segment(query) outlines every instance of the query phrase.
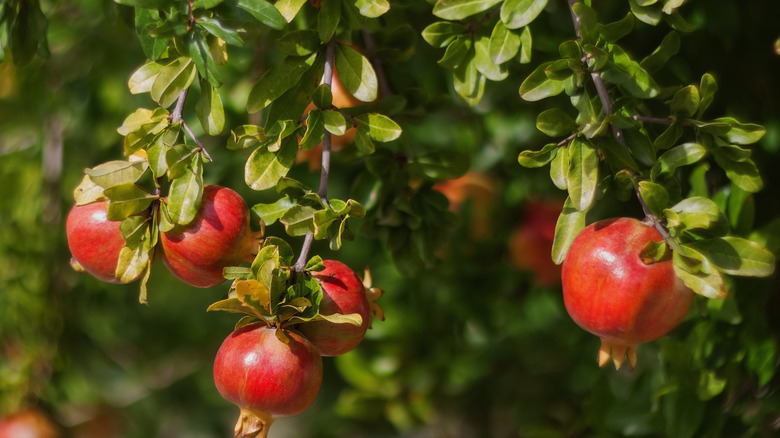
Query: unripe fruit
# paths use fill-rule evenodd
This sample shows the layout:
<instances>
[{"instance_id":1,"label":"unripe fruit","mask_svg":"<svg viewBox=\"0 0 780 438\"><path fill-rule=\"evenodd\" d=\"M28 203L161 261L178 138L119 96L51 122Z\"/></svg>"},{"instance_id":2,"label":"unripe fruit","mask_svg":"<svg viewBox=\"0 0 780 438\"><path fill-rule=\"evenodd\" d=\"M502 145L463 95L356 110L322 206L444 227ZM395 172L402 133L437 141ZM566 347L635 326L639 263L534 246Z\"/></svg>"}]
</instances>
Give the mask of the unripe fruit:
<instances>
[{"instance_id":1,"label":"unripe fruit","mask_svg":"<svg viewBox=\"0 0 780 438\"><path fill-rule=\"evenodd\" d=\"M656 262L642 260L640 254L650 241L659 242L663 239L656 229L632 218L619 218L600 221L586 227L574 240L563 263L562 272L563 300L568 313L579 326L601 338L602 344L598 359L600 366L605 366L611 355L616 368L620 367L627 354L631 369L636 365L636 344L658 339L674 328L686 317L695 295L676 275L670 257Z\"/></svg>"},{"instance_id":2,"label":"unripe fruit","mask_svg":"<svg viewBox=\"0 0 780 438\"><path fill-rule=\"evenodd\" d=\"M365 288L360 278L347 265L335 260L324 260L325 269L311 273L321 286L323 291L323 298L320 304L319 310L322 315L358 313L363 320L360 326L347 323L337 323L326 321L307 322L300 325L299 330L318 350L322 356L334 356L343 354L355 348L363 339L370 323L370 307Z\"/></svg>"},{"instance_id":3,"label":"unripe fruit","mask_svg":"<svg viewBox=\"0 0 780 438\"><path fill-rule=\"evenodd\" d=\"M110 221L107 217L107 201L101 201L83 205L76 205L71 208L66 220L66 233L68 245L72 255L72 263L76 269L82 269L103 282L120 283L119 279L115 275L120 252L125 243L121 233L119 221Z\"/></svg>"},{"instance_id":4,"label":"unripe fruit","mask_svg":"<svg viewBox=\"0 0 780 438\"><path fill-rule=\"evenodd\" d=\"M242 197L231 189L216 185L208 185L204 187L200 209L192 222L182 227L177 227L160 235L162 247L162 261L171 272L183 281L193 286L205 288L217 285L224 281L222 272L225 267L238 265L242 262L252 261L257 245L257 239L250 229L248 208Z\"/></svg>"},{"instance_id":5,"label":"unripe fruit","mask_svg":"<svg viewBox=\"0 0 780 438\"><path fill-rule=\"evenodd\" d=\"M216 355L213 371L215 385L222 397L241 408L241 414L235 429L235 437L266 437L269 427L275 419L300 414L314 402L320 389L323 372L321 356L310 342L300 335L291 331L277 333L277 329L257 322L237 329L224 340Z\"/></svg>"}]
</instances>

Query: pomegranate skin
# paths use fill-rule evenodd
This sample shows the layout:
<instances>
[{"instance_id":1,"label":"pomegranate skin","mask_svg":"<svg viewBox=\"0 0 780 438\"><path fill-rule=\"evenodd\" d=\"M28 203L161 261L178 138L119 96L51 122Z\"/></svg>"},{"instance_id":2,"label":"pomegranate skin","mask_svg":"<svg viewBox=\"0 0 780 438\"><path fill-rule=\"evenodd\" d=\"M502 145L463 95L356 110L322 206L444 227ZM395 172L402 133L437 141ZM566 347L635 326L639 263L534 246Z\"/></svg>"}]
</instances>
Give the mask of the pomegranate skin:
<instances>
[{"instance_id":1,"label":"pomegranate skin","mask_svg":"<svg viewBox=\"0 0 780 438\"><path fill-rule=\"evenodd\" d=\"M74 205L69 212L66 219L66 230L67 242L74 261L78 263L85 271L101 281L113 283L121 283L115 274L121 249L125 243L121 233L119 221L110 221L107 217L107 201L102 201L83 205Z\"/></svg>"},{"instance_id":2,"label":"pomegranate skin","mask_svg":"<svg viewBox=\"0 0 780 438\"><path fill-rule=\"evenodd\" d=\"M162 261L173 274L183 281L193 286L202 288L213 287L225 281L222 274L223 268L238 265L242 262L252 260L257 241L250 229L248 208L242 197L231 189L216 185L205 185L200 209L191 223L182 227L177 227L160 235L162 247Z\"/></svg>"},{"instance_id":3,"label":"pomegranate skin","mask_svg":"<svg viewBox=\"0 0 780 438\"><path fill-rule=\"evenodd\" d=\"M219 393L227 400L245 410L250 411L268 423L277 418L293 416L301 413L313 403L319 391L323 373L321 357L314 347L302 336L292 331L285 331L290 342L284 343L277 337L276 328L266 326L262 323L253 323L235 330L223 342L216 356L213 369L214 381Z\"/></svg>"},{"instance_id":4,"label":"pomegranate skin","mask_svg":"<svg viewBox=\"0 0 780 438\"><path fill-rule=\"evenodd\" d=\"M326 321L309 322L300 325L299 330L318 350L322 356L335 356L343 354L355 348L363 339L370 323L370 307L362 281L347 265L335 260L324 260L325 269L320 271L312 272L312 276L319 282L323 289L323 298L320 304L320 313L326 315L338 313L345 314L358 313L362 319L362 324L358 326L346 323L334 323Z\"/></svg>"},{"instance_id":5,"label":"pomegranate skin","mask_svg":"<svg viewBox=\"0 0 780 438\"><path fill-rule=\"evenodd\" d=\"M620 359L613 358L618 369L626 350L632 367L635 363L635 345L654 340L666 334L678 325L686 317L695 295L675 274L671 259L645 264L639 255L650 240L658 242L663 239L657 230L633 218L618 218L600 221L586 227L574 240L562 265L562 284L564 304L568 313L579 326L602 339L602 349L598 362L603 366L608 358L610 349L614 348Z\"/></svg>"}]
</instances>

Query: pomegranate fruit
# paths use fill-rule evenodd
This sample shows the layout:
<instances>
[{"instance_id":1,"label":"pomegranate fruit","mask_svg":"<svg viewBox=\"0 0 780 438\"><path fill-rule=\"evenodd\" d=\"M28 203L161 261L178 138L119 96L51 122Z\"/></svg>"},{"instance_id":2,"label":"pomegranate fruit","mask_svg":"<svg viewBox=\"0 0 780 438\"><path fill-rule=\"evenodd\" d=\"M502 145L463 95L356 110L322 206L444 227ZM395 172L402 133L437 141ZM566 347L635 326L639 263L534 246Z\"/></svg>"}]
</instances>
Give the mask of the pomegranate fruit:
<instances>
[{"instance_id":1,"label":"pomegranate fruit","mask_svg":"<svg viewBox=\"0 0 780 438\"><path fill-rule=\"evenodd\" d=\"M201 206L194 220L185 226L180 226L161 234L160 239L162 246L162 261L169 270L181 280L193 286L204 288L218 285L224 281L222 272L225 267L238 265L242 262L253 260L257 246L257 238L250 228L248 207L242 197L231 189L216 185L205 185L203 192Z\"/></svg>"},{"instance_id":2,"label":"pomegranate fruit","mask_svg":"<svg viewBox=\"0 0 780 438\"><path fill-rule=\"evenodd\" d=\"M534 274L534 283L541 286L555 286L561 283L561 267L553 262L551 254L557 221L562 209L563 202L545 200L541 201L530 201L526 204L524 217L511 234L509 242L509 251L510 263L515 267L530 271Z\"/></svg>"},{"instance_id":3,"label":"pomegranate fruit","mask_svg":"<svg viewBox=\"0 0 780 438\"><path fill-rule=\"evenodd\" d=\"M72 255L71 263L75 269L85 271L101 281L115 283L120 282L116 275L116 271L120 252L125 243L121 233L120 226L121 222L108 220L107 215L107 201L101 201L83 205L76 205L72 207L67 216L66 223L66 234L68 246Z\"/></svg>"},{"instance_id":4,"label":"pomegranate fruit","mask_svg":"<svg viewBox=\"0 0 780 438\"><path fill-rule=\"evenodd\" d=\"M275 419L300 414L314 402L320 389L323 372L321 356L310 342L299 334L291 331L277 333L277 328L268 326L263 323L253 323L237 329L224 340L217 353L213 369L214 382L221 396L242 409L235 430L235 437L266 437L270 426Z\"/></svg>"},{"instance_id":5,"label":"pomegranate fruit","mask_svg":"<svg viewBox=\"0 0 780 438\"><path fill-rule=\"evenodd\" d=\"M432 187L442 193L449 199L449 210L458 213L467 201L471 201L470 222L469 230L471 238L477 241L485 240L493 235L493 216L498 196L498 190L496 182L493 178L486 174L473 171L469 171L459 178L441 181Z\"/></svg>"},{"instance_id":6,"label":"pomegranate fruit","mask_svg":"<svg viewBox=\"0 0 780 438\"><path fill-rule=\"evenodd\" d=\"M639 255L650 241L659 242L663 239L656 229L632 218L618 218L596 222L583 229L573 241L562 266L562 283L564 304L568 313L579 326L601 338L602 343L598 357L599 366L604 366L611 358L618 369L627 355L631 369L636 365L636 345L657 339L666 334L678 325L687 315L695 294L675 274L671 258L667 257L657 262L647 262Z\"/></svg>"},{"instance_id":7,"label":"pomegranate fruit","mask_svg":"<svg viewBox=\"0 0 780 438\"><path fill-rule=\"evenodd\" d=\"M45 413L37 409L29 409L17 412L8 416L0 417L0 438L58 438L62 436L60 429Z\"/></svg>"},{"instance_id":8,"label":"pomegranate fruit","mask_svg":"<svg viewBox=\"0 0 780 438\"><path fill-rule=\"evenodd\" d=\"M361 280L347 265L335 260L324 260L325 269L311 273L322 287L323 295L319 310L321 314L328 315L337 313L346 314L358 313L363 320L360 326L347 323L336 323L322 320L300 324L298 329L318 350L322 356L334 356L343 354L355 348L363 339L370 323L370 305L366 293L366 289Z\"/></svg>"}]
</instances>

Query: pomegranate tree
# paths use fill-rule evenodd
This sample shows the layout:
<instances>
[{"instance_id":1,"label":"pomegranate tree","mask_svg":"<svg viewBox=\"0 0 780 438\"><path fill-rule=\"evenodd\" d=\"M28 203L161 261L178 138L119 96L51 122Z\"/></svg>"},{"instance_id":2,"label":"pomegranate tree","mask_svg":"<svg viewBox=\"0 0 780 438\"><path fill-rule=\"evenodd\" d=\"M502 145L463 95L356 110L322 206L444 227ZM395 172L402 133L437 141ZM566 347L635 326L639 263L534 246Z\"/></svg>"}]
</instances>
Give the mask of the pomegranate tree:
<instances>
[{"instance_id":1,"label":"pomegranate tree","mask_svg":"<svg viewBox=\"0 0 780 438\"><path fill-rule=\"evenodd\" d=\"M213 370L214 382L220 394L242 410L235 428L235 437L266 437L270 426L275 419L300 414L314 402L320 389L323 372L321 356L313 345L301 335L291 331L284 331L262 323L253 323L237 329L224 340L216 355Z\"/></svg>"},{"instance_id":2,"label":"pomegranate tree","mask_svg":"<svg viewBox=\"0 0 780 438\"><path fill-rule=\"evenodd\" d=\"M370 307L366 289L360 278L347 265L335 260L323 260L325 269L311 273L322 287L323 297L319 307L319 312L324 315L341 314L359 314L363 322L358 326L346 323L336 323L325 320L304 323L300 325L299 330L318 350L324 356L334 356L343 354L355 348L363 339L370 323Z\"/></svg>"},{"instance_id":3,"label":"pomegranate tree","mask_svg":"<svg viewBox=\"0 0 780 438\"><path fill-rule=\"evenodd\" d=\"M120 228L120 222L107 219L107 201L100 201L84 205L76 205L71 208L66 220L66 233L68 245L72 255L72 264L76 269L85 271L101 281L116 283L121 281L115 276L120 252L125 243Z\"/></svg>"},{"instance_id":4,"label":"pomegranate tree","mask_svg":"<svg viewBox=\"0 0 780 438\"><path fill-rule=\"evenodd\" d=\"M601 338L602 343L598 358L599 365L604 366L612 356L616 368L620 368L627 355L631 369L636 365L636 345L656 339L666 334L678 325L687 314L695 295L675 274L671 258L666 257L659 261L643 259L642 253L649 243L662 241L662 237L656 229L632 218L618 218L596 222L583 229L573 241L562 267L562 281L564 304L570 316L579 326Z\"/></svg>"},{"instance_id":5,"label":"pomegranate tree","mask_svg":"<svg viewBox=\"0 0 780 438\"><path fill-rule=\"evenodd\" d=\"M248 207L242 197L231 189L216 185L205 185L200 208L192 222L184 226L179 226L161 234L160 239L162 246L162 261L175 276L191 285L204 288L218 285L224 281L222 272L225 267L237 265L245 261L251 262L256 251L257 241L250 228Z\"/></svg>"}]
</instances>

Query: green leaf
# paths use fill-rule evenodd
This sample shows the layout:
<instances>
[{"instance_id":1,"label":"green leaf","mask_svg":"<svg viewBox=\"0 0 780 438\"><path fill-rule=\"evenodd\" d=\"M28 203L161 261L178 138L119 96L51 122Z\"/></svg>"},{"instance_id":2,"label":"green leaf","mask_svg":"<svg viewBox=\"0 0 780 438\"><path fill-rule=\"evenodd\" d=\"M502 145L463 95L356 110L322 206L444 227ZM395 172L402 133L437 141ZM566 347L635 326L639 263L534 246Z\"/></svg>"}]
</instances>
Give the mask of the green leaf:
<instances>
[{"instance_id":1,"label":"green leaf","mask_svg":"<svg viewBox=\"0 0 780 438\"><path fill-rule=\"evenodd\" d=\"M501 0L438 0L433 7L433 14L438 17L443 19L455 21L464 19L471 16L478 14L487 10L501 2Z\"/></svg>"},{"instance_id":2,"label":"green leaf","mask_svg":"<svg viewBox=\"0 0 780 438\"><path fill-rule=\"evenodd\" d=\"M632 14L641 21L652 26L654 26L660 23L662 15L661 7L654 1L650 2L644 2L640 0L629 0L629 3Z\"/></svg>"},{"instance_id":3,"label":"green leaf","mask_svg":"<svg viewBox=\"0 0 780 438\"><path fill-rule=\"evenodd\" d=\"M283 17L287 23L292 21L306 2L308 0L277 0L274 5Z\"/></svg>"},{"instance_id":4,"label":"green leaf","mask_svg":"<svg viewBox=\"0 0 780 438\"><path fill-rule=\"evenodd\" d=\"M578 126L572 117L560 108L552 108L542 112L537 116L536 125L537 129L548 136L553 137L558 137L571 134Z\"/></svg>"},{"instance_id":5,"label":"green leaf","mask_svg":"<svg viewBox=\"0 0 780 438\"><path fill-rule=\"evenodd\" d=\"M363 16L370 18L377 18L381 16L387 12L390 8L390 4L388 0L355 0L355 5Z\"/></svg>"},{"instance_id":6,"label":"green leaf","mask_svg":"<svg viewBox=\"0 0 780 438\"><path fill-rule=\"evenodd\" d=\"M322 0L317 17L317 30L321 42L325 43L331 40L335 33L342 16L342 4L341 0Z\"/></svg>"},{"instance_id":7,"label":"green leaf","mask_svg":"<svg viewBox=\"0 0 780 438\"><path fill-rule=\"evenodd\" d=\"M324 126L327 131L335 135L344 135L350 126L343 115L340 112L332 110L326 110L322 112L324 120Z\"/></svg>"},{"instance_id":8,"label":"green leaf","mask_svg":"<svg viewBox=\"0 0 780 438\"><path fill-rule=\"evenodd\" d=\"M707 152L705 147L697 143L686 143L672 148L663 153L658 159L651 173L654 177L665 175L669 175L673 173L680 167L696 163L706 156Z\"/></svg>"},{"instance_id":9,"label":"green leaf","mask_svg":"<svg viewBox=\"0 0 780 438\"><path fill-rule=\"evenodd\" d=\"M764 127L760 125L749 123L742 123L735 119L730 117L722 117L711 121L715 123L723 123L728 124L729 128L725 135L725 139L729 142L742 145L749 145L757 142L765 135L766 131Z\"/></svg>"},{"instance_id":10,"label":"green leaf","mask_svg":"<svg viewBox=\"0 0 780 438\"><path fill-rule=\"evenodd\" d=\"M431 46L437 48L447 47L456 36L463 34L467 31L467 27L460 23L445 21L441 21L439 22L435 22L427 26L422 32L423 39Z\"/></svg>"},{"instance_id":11,"label":"green leaf","mask_svg":"<svg viewBox=\"0 0 780 438\"><path fill-rule=\"evenodd\" d=\"M658 95L660 88L648 72L636 62L632 60L628 54L615 44L612 49L612 62L608 63L601 75L605 81L619 86L634 97L643 98L652 98Z\"/></svg>"},{"instance_id":12,"label":"green leaf","mask_svg":"<svg viewBox=\"0 0 780 438\"><path fill-rule=\"evenodd\" d=\"M188 57L179 57L161 69L154 82L151 89L151 96L161 107L168 108L178 98L181 93L191 85L197 75L197 69L192 59Z\"/></svg>"},{"instance_id":13,"label":"green leaf","mask_svg":"<svg viewBox=\"0 0 780 438\"><path fill-rule=\"evenodd\" d=\"M614 43L631 33L634 28L634 14L628 13L623 19L609 24L598 24L597 29L600 39L610 43Z\"/></svg>"},{"instance_id":14,"label":"green leaf","mask_svg":"<svg viewBox=\"0 0 780 438\"><path fill-rule=\"evenodd\" d=\"M255 190L262 190L275 187L280 178L286 175L294 164L298 148L297 140L293 137L289 137L282 141L280 149L275 152L269 151L267 147L260 146L251 154L246 163L245 168L245 181L248 186Z\"/></svg>"},{"instance_id":15,"label":"green leaf","mask_svg":"<svg viewBox=\"0 0 780 438\"><path fill-rule=\"evenodd\" d=\"M317 32L309 29L290 31L275 41L278 49L289 56L307 56L313 54L322 46Z\"/></svg>"},{"instance_id":16,"label":"green leaf","mask_svg":"<svg viewBox=\"0 0 780 438\"><path fill-rule=\"evenodd\" d=\"M559 147L554 157L550 163L550 177L555 186L561 190L568 190L568 183L567 178L569 166L569 151L568 147Z\"/></svg>"},{"instance_id":17,"label":"green leaf","mask_svg":"<svg viewBox=\"0 0 780 438\"><path fill-rule=\"evenodd\" d=\"M148 109L139 108L125 118L122 125L116 131L121 135L126 136L137 131L142 131L143 136L149 133L156 134L162 131L169 123L169 114L167 110L163 108L158 108L153 111Z\"/></svg>"},{"instance_id":18,"label":"green leaf","mask_svg":"<svg viewBox=\"0 0 780 438\"><path fill-rule=\"evenodd\" d=\"M148 222L143 231L141 238L132 243L128 242L121 248L117 262L117 267L115 273L115 277L122 283L128 283L134 281L139 278L151 268L151 257L152 249L150 228Z\"/></svg>"},{"instance_id":19,"label":"green leaf","mask_svg":"<svg viewBox=\"0 0 780 438\"><path fill-rule=\"evenodd\" d=\"M224 110L221 98L217 90L211 84L206 81L201 81L201 94L196 106L196 114L205 132L212 136L220 134L224 128L225 118Z\"/></svg>"},{"instance_id":20,"label":"green leaf","mask_svg":"<svg viewBox=\"0 0 780 438\"><path fill-rule=\"evenodd\" d=\"M364 155L368 155L373 154L375 150L375 146L368 133L368 130L365 124L358 126L353 143L357 149L360 154Z\"/></svg>"},{"instance_id":21,"label":"green leaf","mask_svg":"<svg viewBox=\"0 0 780 438\"><path fill-rule=\"evenodd\" d=\"M226 146L228 150L239 150L257 146L261 142L265 141L266 137L264 131L261 127L254 125L242 125L231 131L231 135L228 139Z\"/></svg>"},{"instance_id":22,"label":"green leaf","mask_svg":"<svg viewBox=\"0 0 780 438\"><path fill-rule=\"evenodd\" d=\"M524 80L519 89L520 96L527 101L538 101L542 99L560 94L564 89L564 82L547 78L546 70L553 62L547 62L540 65Z\"/></svg>"},{"instance_id":23,"label":"green leaf","mask_svg":"<svg viewBox=\"0 0 780 438\"><path fill-rule=\"evenodd\" d=\"M248 112L254 113L263 109L286 92L298 84L301 78L313 65L316 59L316 55L311 55L307 57L288 57L283 62L272 67L256 82L249 94L247 105Z\"/></svg>"},{"instance_id":24,"label":"green leaf","mask_svg":"<svg viewBox=\"0 0 780 438\"><path fill-rule=\"evenodd\" d=\"M765 248L759 244L743 238L731 236L694 241L686 244L686 247L693 249L704 256L719 270L729 275L763 277L771 275L774 271L776 262L773 254Z\"/></svg>"},{"instance_id":25,"label":"green leaf","mask_svg":"<svg viewBox=\"0 0 780 438\"><path fill-rule=\"evenodd\" d=\"M211 50L204 35L200 31L192 30L187 35L187 47L189 56L191 57L201 78L205 78L212 86L219 87L221 83L212 54Z\"/></svg>"},{"instance_id":26,"label":"green leaf","mask_svg":"<svg viewBox=\"0 0 780 438\"><path fill-rule=\"evenodd\" d=\"M283 224L288 235L293 236L302 236L314 231L313 217L317 210L312 207L296 204L288 209L278 220Z\"/></svg>"},{"instance_id":27,"label":"green leaf","mask_svg":"<svg viewBox=\"0 0 780 438\"><path fill-rule=\"evenodd\" d=\"M628 148L618 142L611 136L605 137L598 137L594 139L594 142L603 155L606 162L612 169L615 172L626 169L629 169L635 172L639 172L639 168L630 153Z\"/></svg>"},{"instance_id":28,"label":"green leaf","mask_svg":"<svg viewBox=\"0 0 780 438\"><path fill-rule=\"evenodd\" d=\"M239 46L243 46L243 41L237 30L224 23L215 17L202 16L197 19L197 25L201 27L210 34L223 40L230 45Z\"/></svg>"},{"instance_id":29,"label":"green leaf","mask_svg":"<svg viewBox=\"0 0 780 438\"><path fill-rule=\"evenodd\" d=\"M323 111L315 109L308 113L306 120L306 130L299 144L299 148L302 150L308 150L320 144L323 140L325 132L324 127L324 122Z\"/></svg>"},{"instance_id":30,"label":"green leaf","mask_svg":"<svg viewBox=\"0 0 780 438\"><path fill-rule=\"evenodd\" d=\"M714 99L714 96L717 91L718 87L716 80L711 74L705 73L701 79L699 88L700 96L700 101L697 118L701 118L703 114L710 105Z\"/></svg>"},{"instance_id":31,"label":"green leaf","mask_svg":"<svg viewBox=\"0 0 780 438\"><path fill-rule=\"evenodd\" d=\"M486 36L475 38L474 47L475 51L474 62L478 71L488 79L495 81L501 81L507 78L509 74L505 66L501 66L494 62L489 55L489 45L490 39Z\"/></svg>"},{"instance_id":32,"label":"green leaf","mask_svg":"<svg viewBox=\"0 0 780 438\"><path fill-rule=\"evenodd\" d=\"M364 102L373 102L377 97L378 81L374 70L368 59L360 53L349 46L344 44L336 44L335 67L339 74L339 78L349 92L358 99Z\"/></svg>"},{"instance_id":33,"label":"green leaf","mask_svg":"<svg viewBox=\"0 0 780 438\"><path fill-rule=\"evenodd\" d=\"M667 63L670 58L678 53L680 48L680 38L678 33L674 31L670 31L664 38L658 48L657 48L649 55L642 60L640 64L642 68L651 73L659 70Z\"/></svg>"},{"instance_id":34,"label":"green leaf","mask_svg":"<svg viewBox=\"0 0 780 438\"><path fill-rule=\"evenodd\" d=\"M236 5L247 12L260 22L274 29L279 30L283 29L286 23L285 19L276 7L265 0L237 0Z\"/></svg>"},{"instance_id":35,"label":"green leaf","mask_svg":"<svg viewBox=\"0 0 780 438\"><path fill-rule=\"evenodd\" d=\"M647 181L640 181L638 184L638 190L646 204L650 209L653 214L659 217L661 216L663 211L667 206L669 202L669 195L666 189L662 185Z\"/></svg>"},{"instance_id":36,"label":"green leaf","mask_svg":"<svg viewBox=\"0 0 780 438\"><path fill-rule=\"evenodd\" d=\"M547 0L505 0L501 8L500 17L507 27L511 29L517 29L525 26L529 24L543 11L547 4Z\"/></svg>"},{"instance_id":37,"label":"green leaf","mask_svg":"<svg viewBox=\"0 0 780 438\"><path fill-rule=\"evenodd\" d=\"M715 150L714 157L718 165L725 171L728 178L735 184L742 189L748 192L753 193L760 191L763 187L763 181L754 162L750 160L744 161L735 161L725 154L719 148Z\"/></svg>"},{"instance_id":38,"label":"green leaf","mask_svg":"<svg viewBox=\"0 0 780 438\"><path fill-rule=\"evenodd\" d=\"M74 190L74 198L76 205L84 205L99 201L105 200L104 188L94 183L88 175L84 175L84 176L79 184Z\"/></svg>"},{"instance_id":39,"label":"green leaf","mask_svg":"<svg viewBox=\"0 0 780 438\"><path fill-rule=\"evenodd\" d=\"M683 136L683 129L680 123L675 119L664 132L655 139L652 146L657 150L666 150L677 144L678 140Z\"/></svg>"},{"instance_id":40,"label":"green leaf","mask_svg":"<svg viewBox=\"0 0 780 438\"><path fill-rule=\"evenodd\" d=\"M439 151L430 151L428 152L419 154L415 158L409 165L413 170L417 170L422 174L431 179L436 180L457 178L465 174L469 167L469 159L465 154L452 151L441 152Z\"/></svg>"},{"instance_id":41,"label":"green leaf","mask_svg":"<svg viewBox=\"0 0 780 438\"><path fill-rule=\"evenodd\" d=\"M107 217L109 220L116 221L122 220L132 215L139 213L148 208L157 197L134 184L130 183L115 186L105 189L104 194L109 200L107 208Z\"/></svg>"},{"instance_id":42,"label":"green leaf","mask_svg":"<svg viewBox=\"0 0 780 438\"><path fill-rule=\"evenodd\" d=\"M140 67L132 73L128 81L128 87L131 94L137 94L149 92L151 91L153 84L158 75L164 66L165 65L154 61L147 61L144 65Z\"/></svg>"},{"instance_id":43,"label":"green leaf","mask_svg":"<svg viewBox=\"0 0 780 438\"><path fill-rule=\"evenodd\" d=\"M521 43L519 62L522 64L526 64L531 62L531 59L533 43L532 35L530 29L527 25L523 30L520 35Z\"/></svg>"},{"instance_id":44,"label":"green leaf","mask_svg":"<svg viewBox=\"0 0 780 438\"><path fill-rule=\"evenodd\" d=\"M690 85L676 91L670 104L671 113L681 118L685 118L692 117L698 110L700 102L700 96L698 87Z\"/></svg>"},{"instance_id":45,"label":"green leaf","mask_svg":"<svg viewBox=\"0 0 780 438\"><path fill-rule=\"evenodd\" d=\"M85 174L90 177L92 182L103 188L108 188L120 185L132 184L140 179L148 167L148 161L133 161L113 160L85 170Z\"/></svg>"},{"instance_id":46,"label":"green leaf","mask_svg":"<svg viewBox=\"0 0 780 438\"><path fill-rule=\"evenodd\" d=\"M545 145L542 149L537 151L533 150L525 150L520 153L518 157L518 161L521 166L528 168L534 168L543 167L555 159L560 149L566 149L560 147L555 143L550 143Z\"/></svg>"},{"instance_id":47,"label":"green leaf","mask_svg":"<svg viewBox=\"0 0 780 438\"><path fill-rule=\"evenodd\" d=\"M555 234L552 247L552 258L556 265L562 264L573 241L586 225L586 212L578 210L573 204L570 198L567 198L565 202L561 213L556 223Z\"/></svg>"},{"instance_id":48,"label":"green leaf","mask_svg":"<svg viewBox=\"0 0 780 438\"><path fill-rule=\"evenodd\" d=\"M393 141L399 138L402 132L401 127L391 119L384 115L376 113L369 113L355 118L359 127L362 126L372 140L380 142L388 142Z\"/></svg>"},{"instance_id":49,"label":"green leaf","mask_svg":"<svg viewBox=\"0 0 780 438\"><path fill-rule=\"evenodd\" d=\"M569 198L573 207L580 211L587 211L593 204L595 200L599 181L599 159L597 150L591 143L575 138L568 147L569 151L569 166L567 174L567 179Z\"/></svg>"},{"instance_id":50,"label":"green leaf","mask_svg":"<svg viewBox=\"0 0 780 438\"><path fill-rule=\"evenodd\" d=\"M489 40L488 51L489 58L496 64L502 64L516 57L522 45L522 41L520 35L507 27L502 21L497 21L493 29Z\"/></svg>"},{"instance_id":51,"label":"green leaf","mask_svg":"<svg viewBox=\"0 0 780 438\"><path fill-rule=\"evenodd\" d=\"M486 82L486 77L480 73L476 63L471 60L468 62L464 62L456 68L453 73L453 87L458 95L468 104L472 106L477 105L483 96Z\"/></svg>"},{"instance_id":52,"label":"green leaf","mask_svg":"<svg viewBox=\"0 0 780 438\"><path fill-rule=\"evenodd\" d=\"M153 9L163 9L169 5L169 0L113 0L118 4L134 7L140 8Z\"/></svg>"},{"instance_id":53,"label":"green leaf","mask_svg":"<svg viewBox=\"0 0 780 438\"><path fill-rule=\"evenodd\" d=\"M436 62L443 67L455 68L472 60L475 54L472 50L473 44L472 38L466 35L459 35L448 45L443 56Z\"/></svg>"},{"instance_id":54,"label":"green leaf","mask_svg":"<svg viewBox=\"0 0 780 438\"><path fill-rule=\"evenodd\" d=\"M656 152L652 143L646 133L638 129L625 129L624 132L627 144L631 152L633 158L645 166L650 166L654 164L656 160Z\"/></svg>"},{"instance_id":55,"label":"green leaf","mask_svg":"<svg viewBox=\"0 0 780 438\"><path fill-rule=\"evenodd\" d=\"M727 294L722 275L716 270L712 269L708 261L702 255L695 251L684 246L685 255L675 251L673 254L673 267L676 275L682 280L684 284L694 292L705 297L712 299L723 299Z\"/></svg>"},{"instance_id":56,"label":"green leaf","mask_svg":"<svg viewBox=\"0 0 780 438\"><path fill-rule=\"evenodd\" d=\"M195 156L192 161L191 166L189 171L171 181L167 203L168 211L171 219L175 224L182 225L189 224L196 216L200 207L203 189L203 170L198 156Z\"/></svg>"},{"instance_id":57,"label":"green leaf","mask_svg":"<svg viewBox=\"0 0 780 438\"><path fill-rule=\"evenodd\" d=\"M285 196L272 203L268 204L262 204L264 203L257 204L252 207L252 211L255 212L266 225L270 225L274 223L288 210L297 203L289 197Z\"/></svg>"}]
</instances>

